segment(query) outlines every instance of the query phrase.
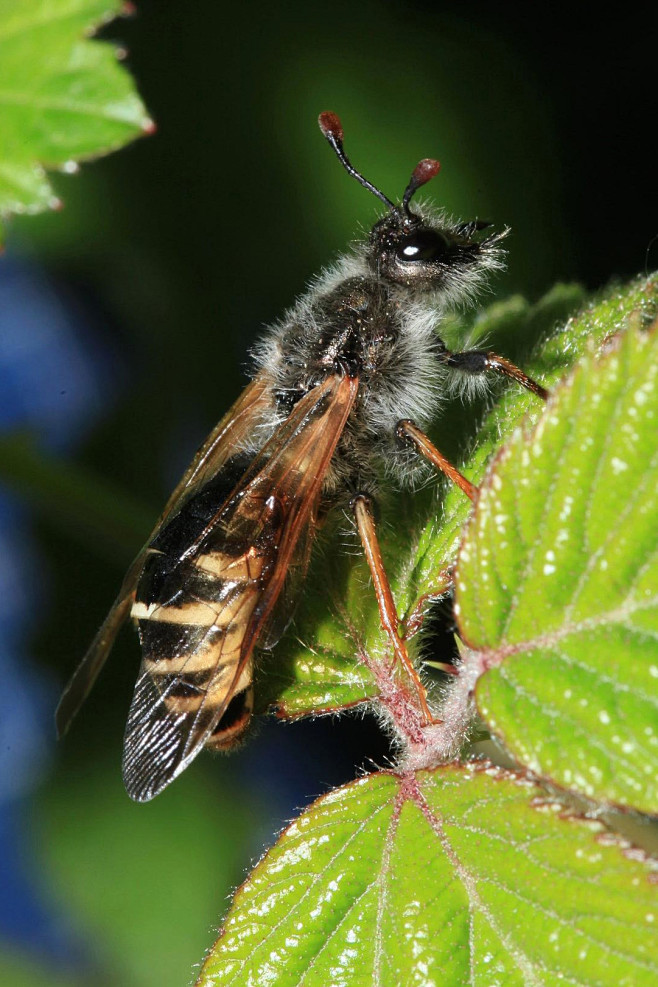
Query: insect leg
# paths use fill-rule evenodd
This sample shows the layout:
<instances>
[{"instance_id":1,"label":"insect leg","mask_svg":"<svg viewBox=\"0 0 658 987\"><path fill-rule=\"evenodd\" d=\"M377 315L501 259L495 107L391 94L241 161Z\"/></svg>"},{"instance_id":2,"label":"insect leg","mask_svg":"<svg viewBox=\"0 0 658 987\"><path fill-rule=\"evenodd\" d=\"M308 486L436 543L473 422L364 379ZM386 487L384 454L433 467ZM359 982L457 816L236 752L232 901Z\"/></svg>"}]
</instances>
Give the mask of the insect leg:
<instances>
[{"instance_id":1,"label":"insect leg","mask_svg":"<svg viewBox=\"0 0 658 987\"><path fill-rule=\"evenodd\" d=\"M406 419L399 422L396 430L399 439L411 441L419 453L460 488L472 501L476 498L477 487L470 482L434 445L431 441L413 421Z\"/></svg>"},{"instance_id":2,"label":"insect leg","mask_svg":"<svg viewBox=\"0 0 658 987\"><path fill-rule=\"evenodd\" d=\"M375 523L371 510L371 500L365 495L359 494L351 501L357 527L369 566L377 599L382 627L392 643L396 658L400 661L412 680L416 689L422 712L428 724L435 722L427 703L426 691L414 666L410 659L404 642L399 633L399 619L381 554Z\"/></svg>"},{"instance_id":3,"label":"insect leg","mask_svg":"<svg viewBox=\"0 0 658 987\"><path fill-rule=\"evenodd\" d=\"M470 350L456 353L445 352L445 360L447 365L472 375L479 375L491 371L515 381L545 401L548 397L548 392L545 388L528 376L511 361L490 351L478 350Z\"/></svg>"}]
</instances>

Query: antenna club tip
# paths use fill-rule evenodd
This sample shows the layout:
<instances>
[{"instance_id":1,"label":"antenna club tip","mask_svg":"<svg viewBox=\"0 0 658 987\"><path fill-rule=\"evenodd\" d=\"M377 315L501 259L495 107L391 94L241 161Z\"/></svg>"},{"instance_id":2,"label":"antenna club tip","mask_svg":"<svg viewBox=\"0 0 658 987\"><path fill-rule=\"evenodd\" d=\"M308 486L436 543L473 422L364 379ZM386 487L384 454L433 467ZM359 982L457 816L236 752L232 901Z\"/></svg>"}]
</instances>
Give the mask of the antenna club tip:
<instances>
[{"instance_id":1,"label":"antenna club tip","mask_svg":"<svg viewBox=\"0 0 658 987\"><path fill-rule=\"evenodd\" d=\"M413 173L413 179L416 186L424 185L437 175L441 166L438 160L426 158L421 160L416 166Z\"/></svg>"},{"instance_id":2,"label":"antenna club tip","mask_svg":"<svg viewBox=\"0 0 658 987\"><path fill-rule=\"evenodd\" d=\"M324 136L328 139L332 138L341 142L343 141L343 128L339 117L331 110L320 113L318 120L319 126Z\"/></svg>"}]
</instances>

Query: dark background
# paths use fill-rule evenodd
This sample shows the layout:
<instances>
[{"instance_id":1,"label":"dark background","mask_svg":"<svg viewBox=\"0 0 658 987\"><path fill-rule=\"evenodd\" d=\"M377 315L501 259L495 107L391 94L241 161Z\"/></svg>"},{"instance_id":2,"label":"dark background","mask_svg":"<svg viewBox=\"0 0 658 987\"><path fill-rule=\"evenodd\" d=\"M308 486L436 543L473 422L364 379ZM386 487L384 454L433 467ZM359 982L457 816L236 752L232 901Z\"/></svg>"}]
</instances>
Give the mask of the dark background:
<instances>
[{"instance_id":1,"label":"dark background","mask_svg":"<svg viewBox=\"0 0 658 987\"><path fill-rule=\"evenodd\" d=\"M494 286L500 297L518 291L534 301L558 280L577 281L591 289L657 266L654 125L655 23L568 16L537 4L523 18L513 5L379 2L320 5L139 2L133 19L114 22L102 34L127 46L128 64L159 131L55 184L65 210L13 223L0 286L15 285L3 314L30 328L24 312L39 297L65 325L89 391L88 408L66 439L50 442L50 451L108 489L116 507L102 524L89 519L84 496L73 507L19 514L30 561L21 670L36 734L4 824L4 852L12 865L0 932L0 983L38 983L45 967L64 984L181 985L211 939L229 889L294 810L387 750L374 725L358 717L295 726L265 725L251 745L230 759L202 758L151 806L133 806L122 791L119 773L121 734L136 671L137 643L126 632L94 695L65 743L55 748L49 720L59 689L88 644L116 592L124 569L197 444L245 383L248 350L261 325L280 315L313 274L377 216L378 203L345 175L316 128L317 112L332 108L344 121L347 151L359 169L391 198L399 197L418 159L440 157L443 169L426 193L456 215L510 225L509 269ZM53 408L80 376L63 386L58 371L45 368L37 398ZM34 391L26 390L27 424Z\"/></svg>"}]
</instances>

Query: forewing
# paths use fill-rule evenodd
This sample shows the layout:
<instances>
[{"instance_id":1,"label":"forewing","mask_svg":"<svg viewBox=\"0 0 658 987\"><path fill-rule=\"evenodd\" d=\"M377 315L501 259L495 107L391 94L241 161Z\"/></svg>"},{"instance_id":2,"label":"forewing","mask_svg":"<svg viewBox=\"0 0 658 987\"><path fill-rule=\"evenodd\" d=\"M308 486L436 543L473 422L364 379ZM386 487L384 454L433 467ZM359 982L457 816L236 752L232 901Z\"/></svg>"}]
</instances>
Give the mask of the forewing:
<instances>
[{"instance_id":1,"label":"forewing","mask_svg":"<svg viewBox=\"0 0 658 987\"><path fill-rule=\"evenodd\" d=\"M253 437L255 422L260 422L263 411L267 409L271 402L269 389L263 377L259 375L244 390L238 399L204 441L170 497L147 544L152 542L164 522L177 512L181 505L224 467L226 463L247 437Z\"/></svg>"},{"instance_id":2,"label":"forewing","mask_svg":"<svg viewBox=\"0 0 658 987\"><path fill-rule=\"evenodd\" d=\"M144 657L127 724L124 751L124 779L129 795L140 802L150 799L182 771L210 739L233 696L250 685L252 652L284 586L290 564L303 565L325 475L359 388L356 378L332 376L303 397L255 458L236 490L209 518L192 543L175 559L165 555L172 547L163 537L161 556L152 558L154 577L139 594L132 613L138 621ZM190 499L180 513L181 524L196 505ZM157 600L151 591L157 583Z\"/></svg>"},{"instance_id":3,"label":"forewing","mask_svg":"<svg viewBox=\"0 0 658 987\"><path fill-rule=\"evenodd\" d=\"M270 649L276 645L286 630L293 616L306 577L316 530L315 515L313 521L308 523L300 535L286 572L280 592L263 625L258 641L259 648Z\"/></svg>"},{"instance_id":4,"label":"forewing","mask_svg":"<svg viewBox=\"0 0 658 987\"><path fill-rule=\"evenodd\" d=\"M130 611L149 547L167 521L180 510L181 506L213 476L219 472L245 439L254 432L254 422L260 422L262 412L269 402L268 388L262 378L258 376L243 392L227 414L223 417L204 442L173 492L150 537L131 565L125 577L119 594L89 648L65 689L56 712L56 724L59 737L64 734L91 690L110 652L117 634Z\"/></svg>"}]
</instances>

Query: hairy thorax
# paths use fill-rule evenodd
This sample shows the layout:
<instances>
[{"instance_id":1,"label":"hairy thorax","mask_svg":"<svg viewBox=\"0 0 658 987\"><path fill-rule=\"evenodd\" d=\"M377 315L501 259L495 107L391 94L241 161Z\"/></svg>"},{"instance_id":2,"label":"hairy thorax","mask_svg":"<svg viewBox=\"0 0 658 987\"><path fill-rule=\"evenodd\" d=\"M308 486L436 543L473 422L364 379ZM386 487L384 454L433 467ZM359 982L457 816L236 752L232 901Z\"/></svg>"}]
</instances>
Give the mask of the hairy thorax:
<instances>
[{"instance_id":1,"label":"hairy thorax","mask_svg":"<svg viewBox=\"0 0 658 987\"><path fill-rule=\"evenodd\" d=\"M272 381L276 403L275 416L285 419L299 399L329 375L346 373L359 378L359 394L336 451L324 485L325 496L331 497L338 488L350 493L362 491L374 493L384 472L412 482L416 471L396 437L396 422L408 417L425 424L434 416L440 393L441 367L440 358L441 344L435 332L436 312L429 302L410 304L403 291L376 277L360 275L344 279L328 290L316 292L312 306L304 299L288 313L271 338L271 344L259 353L261 367Z\"/></svg>"}]
</instances>

